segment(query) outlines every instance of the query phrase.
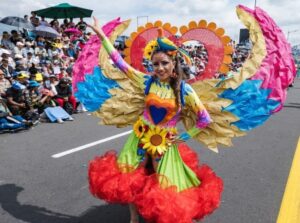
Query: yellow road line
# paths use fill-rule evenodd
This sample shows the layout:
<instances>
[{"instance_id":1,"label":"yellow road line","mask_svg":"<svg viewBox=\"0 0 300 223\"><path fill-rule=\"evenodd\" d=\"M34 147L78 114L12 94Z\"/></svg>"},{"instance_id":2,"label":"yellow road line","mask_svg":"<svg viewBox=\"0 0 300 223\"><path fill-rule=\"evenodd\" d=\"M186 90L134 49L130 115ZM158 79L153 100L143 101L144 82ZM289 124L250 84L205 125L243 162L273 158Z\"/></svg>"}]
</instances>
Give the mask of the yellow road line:
<instances>
[{"instance_id":1,"label":"yellow road line","mask_svg":"<svg viewBox=\"0 0 300 223\"><path fill-rule=\"evenodd\" d=\"M277 220L277 223L300 223L300 139L299 137L298 143L293 160L288 179L284 194L281 205L279 213Z\"/></svg>"}]
</instances>

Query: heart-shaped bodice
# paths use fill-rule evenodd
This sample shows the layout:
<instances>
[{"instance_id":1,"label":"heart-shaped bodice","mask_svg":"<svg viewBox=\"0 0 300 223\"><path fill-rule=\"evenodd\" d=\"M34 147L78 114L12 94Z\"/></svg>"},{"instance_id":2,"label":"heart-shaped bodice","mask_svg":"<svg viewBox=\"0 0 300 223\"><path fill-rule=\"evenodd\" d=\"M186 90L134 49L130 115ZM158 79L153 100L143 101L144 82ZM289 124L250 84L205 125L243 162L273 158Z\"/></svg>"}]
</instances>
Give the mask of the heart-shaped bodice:
<instances>
[{"instance_id":1,"label":"heart-shaped bodice","mask_svg":"<svg viewBox=\"0 0 300 223\"><path fill-rule=\"evenodd\" d=\"M163 98L153 93L149 93L146 97L145 104L144 118L150 122L151 123L157 125L172 125L176 124L176 115L178 112L178 108L176 104L175 97L171 98ZM171 121L175 121L175 123L168 123Z\"/></svg>"}]
</instances>

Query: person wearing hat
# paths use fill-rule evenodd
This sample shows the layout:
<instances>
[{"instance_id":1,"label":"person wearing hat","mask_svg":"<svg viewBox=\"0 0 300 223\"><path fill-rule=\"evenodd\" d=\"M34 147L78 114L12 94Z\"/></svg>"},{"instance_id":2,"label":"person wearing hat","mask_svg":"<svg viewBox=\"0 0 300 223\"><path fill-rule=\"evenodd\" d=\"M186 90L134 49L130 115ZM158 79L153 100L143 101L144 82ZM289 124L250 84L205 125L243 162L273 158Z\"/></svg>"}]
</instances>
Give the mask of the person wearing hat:
<instances>
[{"instance_id":1,"label":"person wearing hat","mask_svg":"<svg viewBox=\"0 0 300 223\"><path fill-rule=\"evenodd\" d=\"M21 57L23 57L22 54L24 44L22 42L18 41L16 44L16 47L14 47L13 55L14 53L15 57L16 59L16 55L21 55Z\"/></svg>"},{"instance_id":2,"label":"person wearing hat","mask_svg":"<svg viewBox=\"0 0 300 223\"><path fill-rule=\"evenodd\" d=\"M28 89L29 101L28 106L31 111L33 111L39 107L39 103L41 96L38 89L40 86L40 85L37 81L33 80L30 80L28 83Z\"/></svg>"},{"instance_id":3,"label":"person wearing hat","mask_svg":"<svg viewBox=\"0 0 300 223\"><path fill-rule=\"evenodd\" d=\"M16 76L16 80L21 84L25 86L29 85L28 84L28 79L31 77L24 71L22 72L21 72Z\"/></svg>"},{"instance_id":4,"label":"person wearing hat","mask_svg":"<svg viewBox=\"0 0 300 223\"><path fill-rule=\"evenodd\" d=\"M23 116L28 110L27 104L26 102L28 98L28 96L26 92L26 86L23 85L17 81L15 81L10 88L8 88L6 92L7 100L7 104L9 109L12 113L14 115L19 115Z\"/></svg>"}]
</instances>

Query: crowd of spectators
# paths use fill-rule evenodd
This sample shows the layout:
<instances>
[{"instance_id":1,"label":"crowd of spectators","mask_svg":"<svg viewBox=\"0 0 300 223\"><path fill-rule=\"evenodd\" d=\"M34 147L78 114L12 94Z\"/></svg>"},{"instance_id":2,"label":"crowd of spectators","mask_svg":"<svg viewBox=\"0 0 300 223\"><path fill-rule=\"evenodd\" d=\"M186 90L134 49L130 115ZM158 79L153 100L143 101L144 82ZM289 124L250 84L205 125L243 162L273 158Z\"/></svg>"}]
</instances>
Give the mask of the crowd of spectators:
<instances>
[{"instance_id":1,"label":"crowd of spectators","mask_svg":"<svg viewBox=\"0 0 300 223\"><path fill-rule=\"evenodd\" d=\"M82 19L76 24L70 19L66 19L60 24L58 20L46 21L45 18L38 18L33 12L31 17L23 16L35 26L50 26L60 34L55 38L50 38L36 35L25 30L23 31L12 30L11 32L3 32L0 44L0 132L13 131L29 128L41 121L47 120L54 122L62 123L66 120L73 120L71 115L75 112L78 112L78 103L72 93L71 80L72 82L72 68L80 52L90 37L91 33L86 32L86 24ZM77 34L65 32L68 28L73 28L78 30Z\"/></svg>"},{"instance_id":2,"label":"crowd of spectators","mask_svg":"<svg viewBox=\"0 0 300 223\"><path fill-rule=\"evenodd\" d=\"M49 26L56 30L60 35L55 38L44 37L31 32L13 30L10 32L3 32L0 44L0 131L15 131L21 129L27 129L41 121L49 120L47 121L62 123L66 120L73 120L72 114L78 112L78 103L72 93L71 80L72 82L72 68L80 52L90 37L91 33L86 31L87 25L82 18L76 25L72 19L65 19L60 23L56 18L49 22L44 17L39 18L33 12L31 17L25 16L23 17L35 26ZM184 69L188 79L203 74L208 62L208 53L205 47L201 42L193 45L184 45L182 48L188 52L192 60L192 67ZM234 50L230 67L230 71L237 71L248 57L251 47L246 44L236 44L232 42ZM124 43L126 38L123 36L116 41L115 46L122 55L125 47ZM151 65L148 60L143 62L147 69L151 72ZM67 32L68 29L79 30L75 33ZM81 111L85 111L84 106L80 105ZM225 74L215 74L218 77Z\"/></svg>"}]
</instances>

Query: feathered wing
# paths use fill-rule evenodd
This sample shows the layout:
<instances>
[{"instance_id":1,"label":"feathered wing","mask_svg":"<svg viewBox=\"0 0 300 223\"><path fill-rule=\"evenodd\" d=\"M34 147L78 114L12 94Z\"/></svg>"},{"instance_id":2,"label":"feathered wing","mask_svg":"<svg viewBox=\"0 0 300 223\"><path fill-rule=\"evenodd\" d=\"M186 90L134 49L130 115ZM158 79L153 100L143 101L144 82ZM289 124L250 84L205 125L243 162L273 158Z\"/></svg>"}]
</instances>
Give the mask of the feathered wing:
<instances>
[{"instance_id":1,"label":"feathered wing","mask_svg":"<svg viewBox=\"0 0 300 223\"><path fill-rule=\"evenodd\" d=\"M211 116L213 122L196 136L197 140L203 143L210 149L217 152L217 148L219 144L227 146L231 146L233 137L243 136L248 131L262 124L273 114L281 109L285 100L287 87L292 81L295 75L295 65L291 53L291 49L282 32L271 18L261 9L252 10L242 6L237 6L237 12L238 16L249 30L250 36L253 46L250 57L245 62L240 71L232 74L230 78L223 80L217 79L213 79L195 82L192 85ZM188 129L195 125L197 117L190 109L185 108L183 114L183 121L186 128Z\"/></svg>"},{"instance_id":2,"label":"feathered wing","mask_svg":"<svg viewBox=\"0 0 300 223\"><path fill-rule=\"evenodd\" d=\"M78 92L75 95L86 107L89 111L93 111L93 114L101 119L101 124L110 125L114 125L118 127L122 127L133 124L137 120L138 116L142 113L144 104L144 96L143 91L130 80L129 80L127 76L118 69L112 65L108 55L104 48L100 46L99 57L99 65L94 68L93 74L89 75L85 75L85 81L77 83ZM118 36L128 27L130 21L124 21L115 26L109 37L110 41L114 42Z\"/></svg>"}]
</instances>

